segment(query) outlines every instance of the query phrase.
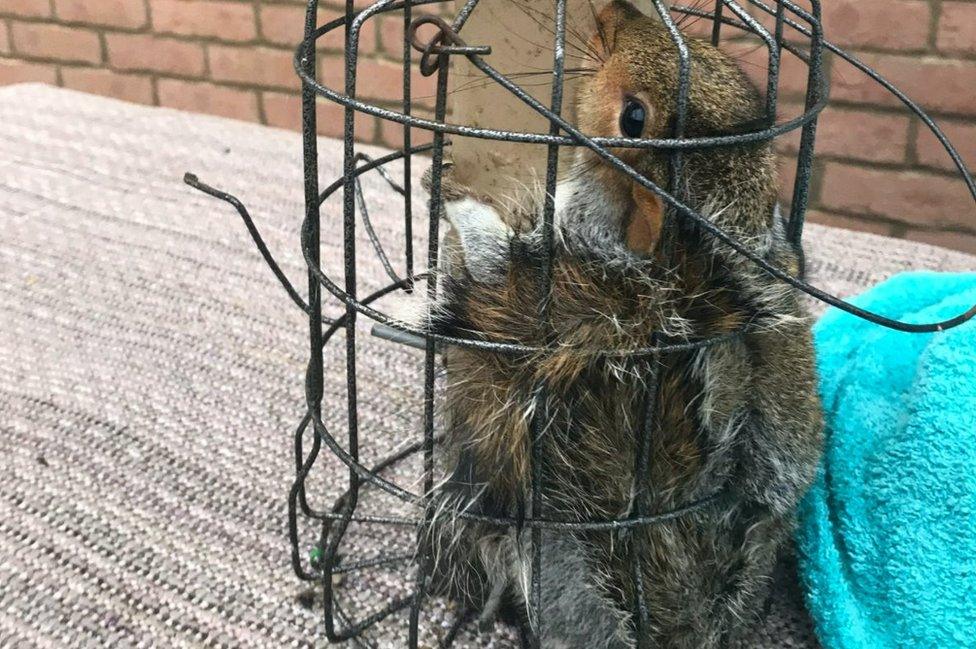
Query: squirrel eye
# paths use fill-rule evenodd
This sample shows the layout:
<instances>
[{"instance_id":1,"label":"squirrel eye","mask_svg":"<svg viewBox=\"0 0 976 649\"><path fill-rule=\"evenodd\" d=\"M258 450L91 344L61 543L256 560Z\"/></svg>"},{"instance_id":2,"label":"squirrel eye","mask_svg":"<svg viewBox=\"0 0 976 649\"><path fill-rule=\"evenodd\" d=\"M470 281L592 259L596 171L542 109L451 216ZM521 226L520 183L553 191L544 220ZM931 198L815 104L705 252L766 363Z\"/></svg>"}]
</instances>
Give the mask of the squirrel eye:
<instances>
[{"instance_id":1,"label":"squirrel eye","mask_svg":"<svg viewBox=\"0 0 976 649\"><path fill-rule=\"evenodd\" d=\"M631 98L626 98L624 104L623 109L621 112L619 125L621 133L630 138L637 138L641 136L645 125L646 115L646 110L643 104L635 99Z\"/></svg>"}]
</instances>

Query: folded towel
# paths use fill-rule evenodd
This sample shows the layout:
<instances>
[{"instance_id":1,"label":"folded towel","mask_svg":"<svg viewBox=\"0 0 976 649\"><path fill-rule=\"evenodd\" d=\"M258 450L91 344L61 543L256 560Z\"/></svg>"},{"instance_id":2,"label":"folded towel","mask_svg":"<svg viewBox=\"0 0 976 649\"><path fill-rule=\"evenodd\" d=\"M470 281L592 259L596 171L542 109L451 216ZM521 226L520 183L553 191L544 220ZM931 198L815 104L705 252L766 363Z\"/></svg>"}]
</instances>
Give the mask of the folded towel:
<instances>
[{"instance_id":1,"label":"folded towel","mask_svg":"<svg viewBox=\"0 0 976 649\"><path fill-rule=\"evenodd\" d=\"M909 648L942 649L976 647L976 321L936 334L908 334L885 329L834 309L827 312L814 328L827 426L826 449L818 478L801 506L798 536L799 559L810 611L825 649ZM976 302L976 274L906 273L895 277L854 300L856 305L910 322L933 322L961 312Z\"/></svg>"}]
</instances>

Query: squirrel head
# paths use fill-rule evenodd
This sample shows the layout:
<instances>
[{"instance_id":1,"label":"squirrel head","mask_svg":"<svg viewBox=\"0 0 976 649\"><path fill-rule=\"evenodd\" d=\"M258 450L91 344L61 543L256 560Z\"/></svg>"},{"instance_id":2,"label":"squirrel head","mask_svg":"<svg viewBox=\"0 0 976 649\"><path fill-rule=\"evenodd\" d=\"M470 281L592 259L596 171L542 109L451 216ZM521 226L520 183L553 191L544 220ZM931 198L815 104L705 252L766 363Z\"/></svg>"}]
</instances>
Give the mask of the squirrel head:
<instances>
[{"instance_id":1,"label":"squirrel head","mask_svg":"<svg viewBox=\"0 0 976 649\"><path fill-rule=\"evenodd\" d=\"M665 26L659 21L644 14L624 0L613 0L596 16L597 28L586 51L591 53L589 74L584 77L577 98L578 124L587 134L609 137L645 138L666 138L672 136L675 127L679 89L679 69L677 47ZM759 93L731 58L710 43L685 36L692 63L685 137L724 134L753 128L763 116ZM630 148L626 154L633 158L641 152Z\"/></svg>"},{"instance_id":2,"label":"squirrel head","mask_svg":"<svg viewBox=\"0 0 976 649\"><path fill-rule=\"evenodd\" d=\"M588 45L588 72L583 75L576 99L578 126L589 136L666 139L675 136L679 90L679 60L677 46L663 23L646 15L624 0L614 0L596 15L597 28ZM692 207L705 214L724 209L731 226L741 225L746 236L768 227L776 197L775 161L768 143L686 151L684 186ZM691 63L684 137L704 137L748 132L767 125L760 94L731 57L706 41L686 36ZM591 151L581 150L579 159L614 195L632 195L633 215L625 233L632 248L647 248L657 242L661 221L661 200L607 165ZM659 186L668 187L670 169L667 151L618 147L611 151Z\"/></svg>"}]
</instances>

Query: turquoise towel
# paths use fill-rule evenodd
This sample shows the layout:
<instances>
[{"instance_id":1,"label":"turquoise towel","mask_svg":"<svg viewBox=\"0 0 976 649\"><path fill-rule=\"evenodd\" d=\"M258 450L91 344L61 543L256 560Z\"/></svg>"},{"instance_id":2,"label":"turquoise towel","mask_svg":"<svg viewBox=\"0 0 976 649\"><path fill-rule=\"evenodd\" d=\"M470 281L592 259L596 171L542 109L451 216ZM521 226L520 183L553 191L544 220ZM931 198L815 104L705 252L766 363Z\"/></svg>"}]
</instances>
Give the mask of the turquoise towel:
<instances>
[{"instance_id":1,"label":"turquoise towel","mask_svg":"<svg viewBox=\"0 0 976 649\"><path fill-rule=\"evenodd\" d=\"M832 308L814 327L827 427L827 443L819 476L801 506L798 545L808 604L824 649L933 649L976 648L976 321L937 334L908 334L887 330ZM934 322L967 310L976 300L976 274L907 273L894 277L853 301L859 306L909 322Z\"/></svg>"}]
</instances>

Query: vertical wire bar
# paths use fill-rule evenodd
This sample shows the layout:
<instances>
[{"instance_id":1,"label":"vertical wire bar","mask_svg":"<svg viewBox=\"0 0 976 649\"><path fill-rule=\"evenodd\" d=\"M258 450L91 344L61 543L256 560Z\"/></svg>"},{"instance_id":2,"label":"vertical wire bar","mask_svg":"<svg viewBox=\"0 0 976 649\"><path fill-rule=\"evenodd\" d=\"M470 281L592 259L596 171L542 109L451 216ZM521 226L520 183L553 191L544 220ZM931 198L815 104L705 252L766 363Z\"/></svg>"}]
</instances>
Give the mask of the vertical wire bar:
<instances>
[{"instance_id":1,"label":"vertical wire bar","mask_svg":"<svg viewBox=\"0 0 976 649\"><path fill-rule=\"evenodd\" d=\"M671 17L666 5L660 0L652 1L676 48L678 56L678 92L674 130L671 137L679 139L684 137L687 121L690 88L691 58L686 42ZM632 489L636 496L646 490L646 475L650 462L650 449L653 441L651 427L656 406L656 374L652 373L645 385L643 398L646 410L638 432L638 451ZM648 647L651 622L643 579L643 558L640 552L642 544L638 542L643 530L637 529L631 539L632 547L632 575L635 596L634 613L638 649L644 649ZM685 193L680 190L682 182L683 159L681 150L674 150L669 156L670 166L669 192L683 202ZM665 216L662 251L666 259L671 257L679 227L676 210L669 207ZM652 343L657 339L652 334Z\"/></svg>"},{"instance_id":2,"label":"vertical wire bar","mask_svg":"<svg viewBox=\"0 0 976 649\"><path fill-rule=\"evenodd\" d=\"M781 52L782 49L785 21L785 5L781 2L777 1L776 5L775 26L775 40Z\"/></svg>"},{"instance_id":3,"label":"vertical wire bar","mask_svg":"<svg viewBox=\"0 0 976 649\"><path fill-rule=\"evenodd\" d=\"M787 238L794 248L800 259L801 277L804 267L804 263L801 241L805 215L809 197L809 185L812 173L814 149L818 117L815 117L802 128L800 147L797 160L797 167L789 221L787 225ZM819 101L823 72L823 29L821 19L821 0L811 0L811 41L809 57L809 72L805 106L808 111Z\"/></svg>"},{"instance_id":4,"label":"vertical wire bar","mask_svg":"<svg viewBox=\"0 0 976 649\"><path fill-rule=\"evenodd\" d=\"M658 357L653 357L647 365L647 375L641 414L637 424L637 439L635 459L633 488L634 516L639 518L646 515L648 510L647 492L650 469L651 449L654 437L660 363ZM645 546L640 542L642 535L646 534L644 527L637 527L632 531L631 542L631 557L632 579L634 584L636 613L635 620L637 647L643 649L649 646L651 622L643 578L643 559L641 552ZM652 347L657 343L657 336L652 333L651 342Z\"/></svg>"},{"instance_id":5,"label":"vertical wire bar","mask_svg":"<svg viewBox=\"0 0 976 649\"><path fill-rule=\"evenodd\" d=\"M711 41L712 45L717 47L720 43L722 22L724 6L723 0L716 0L713 18Z\"/></svg>"},{"instance_id":6,"label":"vertical wire bar","mask_svg":"<svg viewBox=\"0 0 976 649\"><path fill-rule=\"evenodd\" d=\"M546 183L543 210L543 232L541 292L540 312L543 322L548 321L550 308L553 277L553 258L555 199L558 171L559 144L549 144L547 152ZM535 411L531 424L530 438L531 484L531 519L538 520L544 516L543 494L544 488L542 441L548 422L547 387L543 384L537 385ZM542 584L542 528L533 525L530 532L532 555L530 606L535 622L532 644L534 649L540 649L546 621L543 615ZM561 116L564 91L566 17L566 0L555 0L555 17L553 75L551 92L550 109L557 116ZM558 135L560 129L556 121L551 121L549 131L550 135Z\"/></svg>"},{"instance_id":7,"label":"vertical wire bar","mask_svg":"<svg viewBox=\"0 0 976 649\"><path fill-rule=\"evenodd\" d=\"M410 282L409 288L412 292L412 281L414 273L413 255L412 180L411 127L404 123L403 146L404 228L405 262L406 276ZM406 0L403 10L403 30L404 35L403 48L403 96L402 109L404 115L410 116L412 108L412 46L409 36L409 32L412 19L412 0Z\"/></svg>"},{"instance_id":8,"label":"vertical wire bar","mask_svg":"<svg viewBox=\"0 0 976 649\"><path fill-rule=\"evenodd\" d=\"M343 188L343 254L345 291L355 301L357 292L355 229L356 219L355 148L354 109L346 107L344 111ZM326 618L326 635L331 642L343 640L336 632L332 610L334 602L331 575L338 557L338 549L358 502L359 479L354 469L350 466L348 477L349 486L342 513L342 517L331 531L331 537L323 558L323 580L327 603L330 613ZM345 332L346 342L346 363L348 454L358 463L358 408L356 370L356 336L355 328L357 312L353 305L347 303ZM355 97L356 71L358 56L358 35L352 19L355 12L353 0L346 0L345 9L347 20L345 31L345 91L348 96ZM309 0L316 5L319 0Z\"/></svg>"},{"instance_id":9,"label":"vertical wire bar","mask_svg":"<svg viewBox=\"0 0 976 649\"><path fill-rule=\"evenodd\" d=\"M305 211L305 217L309 222L309 228L311 245L309 254L315 264L320 262L320 220L318 180L316 95L313 89L303 82L302 91L303 156ZM314 416L320 416L323 390L322 322L321 287L313 272L308 270L310 356L306 376L306 400ZM309 0L306 13L305 36L307 47L302 63L306 72L313 75L316 65L316 53L312 39L317 20L317 10L318 0ZM296 452L300 454L302 428L296 434ZM300 467L303 458L296 457ZM304 485L302 489L304 502Z\"/></svg>"},{"instance_id":10,"label":"vertical wire bar","mask_svg":"<svg viewBox=\"0 0 976 649\"><path fill-rule=\"evenodd\" d=\"M435 340L427 336L425 344L424 378L423 496L425 525L430 526L432 514L430 500L434 485L434 420ZM432 166L428 238L427 281L427 298L432 303L436 297L437 281L436 269L439 257L439 228L441 208L441 186L444 140L444 133L436 130L433 135ZM417 575L417 588L409 614L408 647L414 649L418 647L419 633L419 616L426 594L428 572L432 558L426 553L418 558ZM446 116L446 108L449 62L449 55L441 54L438 58L438 64L435 111L435 121L443 123Z\"/></svg>"},{"instance_id":11,"label":"vertical wire bar","mask_svg":"<svg viewBox=\"0 0 976 649\"><path fill-rule=\"evenodd\" d=\"M759 22L734 0L722 0L743 23L747 25L751 31L762 39L768 51L767 85L766 96L766 114L770 124L775 123L777 107L778 84L780 63L780 49L776 40Z\"/></svg>"},{"instance_id":12,"label":"vertical wire bar","mask_svg":"<svg viewBox=\"0 0 976 649\"><path fill-rule=\"evenodd\" d=\"M782 61L783 43L785 20L785 5L781 2L776 2L776 8L774 38L780 62ZM775 85L778 93L779 77L779 69L777 69L775 79L770 79L770 84ZM775 123L775 114L774 119L771 123L771 125ZM771 70L769 75L773 76Z\"/></svg>"},{"instance_id":13,"label":"vertical wire bar","mask_svg":"<svg viewBox=\"0 0 976 649\"><path fill-rule=\"evenodd\" d=\"M687 120L690 86L691 61L688 46L674 22L666 5L660 0L652 1L677 50L678 58L678 96L676 102L676 116L672 138L679 139L684 137ZM670 155L670 168L669 193L683 201L684 199L680 190L683 167L683 157L681 149L674 149ZM675 209L669 206L666 212L663 229L665 258L669 256L673 245L673 238L676 234L678 224L676 222L677 213Z\"/></svg>"},{"instance_id":14,"label":"vertical wire bar","mask_svg":"<svg viewBox=\"0 0 976 649\"><path fill-rule=\"evenodd\" d=\"M546 188L543 210L543 245L545 280L545 288L551 289L552 275L555 199L558 170L558 156L561 147L557 144L550 144L547 149ZM550 109L557 116L561 115L564 91L566 12L566 0L556 0L553 76ZM558 135L560 130L558 123L550 122L549 135ZM549 290L544 293L548 297Z\"/></svg>"},{"instance_id":15,"label":"vertical wire bar","mask_svg":"<svg viewBox=\"0 0 976 649\"><path fill-rule=\"evenodd\" d=\"M302 93L303 160L304 180L305 218L309 224L309 256L317 266L320 259L320 220L318 176L316 96L313 89L303 81ZM313 272L308 270L309 335L310 349L305 386L307 403L311 417L320 418L324 381L322 345L322 318L321 287ZM305 55L302 61L303 69L307 74L314 75L316 67L316 55L313 36L317 21L318 0L308 0L304 29ZM324 602L323 613L327 627L334 621L332 603L331 580L324 579ZM315 442L319 442L318 433L313 426ZM297 518L294 527L297 541Z\"/></svg>"},{"instance_id":16,"label":"vertical wire bar","mask_svg":"<svg viewBox=\"0 0 976 649\"><path fill-rule=\"evenodd\" d=\"M296 472L296 479L289 494L288 505L288 529L291 546L292 564L295 571L300 577L305 574L301 563L301 553L298 526L298 512L300 506L302 513L306 516L311 515L311 509L308 504L305 491L305 474L304 435L311 426L311 415L307 412L295 431L294 448ZM312 449L309 454L309 459L317 456L321 442L318 436L313 433Z\"/></svg>"}]
</instances>

